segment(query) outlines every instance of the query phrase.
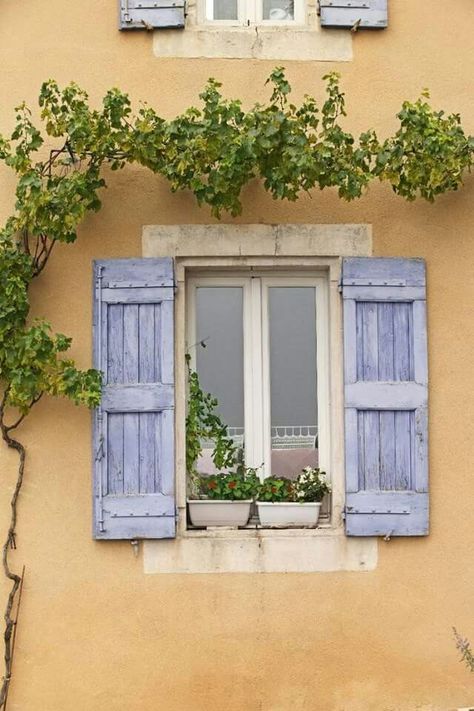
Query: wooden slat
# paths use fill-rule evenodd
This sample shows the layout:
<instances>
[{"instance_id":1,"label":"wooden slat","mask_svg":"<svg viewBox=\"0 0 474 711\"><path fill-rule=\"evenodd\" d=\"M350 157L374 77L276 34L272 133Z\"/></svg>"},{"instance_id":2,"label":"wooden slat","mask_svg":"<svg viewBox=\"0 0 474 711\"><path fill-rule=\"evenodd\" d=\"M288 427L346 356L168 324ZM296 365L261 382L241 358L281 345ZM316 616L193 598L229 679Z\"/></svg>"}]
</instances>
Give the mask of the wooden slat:
<instances>
[{"instance_id":1,"label":"wooden slat","mask_svg":"<svg viewBox=\"0 0 474 711\"><path fill-rule=\"evenodd\" d=\"M394 365L394 375L393 380L398 381L408 381L413 380L412 357L413 347L412 343L413 335L413 330L411 314L412 312L412 304L402 303L393 305L394 311L394 324L395 342Z\"/></svg>"},{"instance_id":2,"label":"wooden slat","mask_svg":"<svg viewBox=\"0 0 474 711\"><path fill-rule=\"evenodd\" d=\"M112 494L122 494L124 491L124 435L123 414L108 415L107 440L107 459L106 463L107 471L107 491Z\"/></svg>"},{"instance_id":3,"label":"wooden slat","mask_svg":"<svg viewBox=\"0 0 474 711\"><path fill-rule=\"evenodd\" d=\"M390 258L364 257L346 258L343 263L343 273L342 282L344 287L350 286L353 280L357 280L358 285L363 281L367 284L371 283L378 284L386 280L398 282L407 287L412 286L418 286L424 288L426 283L425 274L425 265L423 259Z\"/></svg>"},{"instance_id":4,"label":"wooden slat","mask_svg":"<svg viewBox=\"0 0 474 711\"><path fill-rule=\"evenodd\" d=\"M138 382L143 383L151 383L157 381L157 358L155 350L155 309L160 308L152 304L142 304L138 306L139 312L139 365Z\"/></svg>"},{"instance_id":5,"label":"wooden slat","mask_svg":"<svg viewBox=\"0 0 474 711\"><path fill-rule=\"evenodd\" d=\"M354 299L367 302L371 301L376 302L412 302L418 300L423 300L425 292L424 287L409 286L405 287L386 287L365 285L367 286L350 286L344 287L343 296L344 299Z\"/></svg>"},{"instance_id":6,"label":"wooden slat","mask_svg":"<svg viewBox=\"0 0 474 711\"><path fill-rule=\"evenodd\" d=\"M106 347L102 355L104 360L107 364L106 373L106 383L119 383L123 382L123 359L124 355L123 330L123 305L118 304L109 307L103 306L104 317L106 318L106 325L107 339L103 342Z\"/></svg>"},{"instance_id":7,"label":"wooden slat","mask_svg":"<svg viewBox=\"0 0 474 711\"><path fill-rule=\"evenodd\" d=\"M411 453L413 448L413 421L414 413L409 411L394 412L395 442L395 469L393 486L392 488L396 490L407 490L413 488L412 480L413 470Z\"/></svg>"},{"instance_id":8,"label":"wooden slat","mask_svg":"<svg viewBox=\"0 0 474 711\"><path fill-rule=\"evenodd\" d=\"M154 493L160 489L155 486L155 475L158 468L158 463L156 459L156 447L157 435L160 431L160 415L155 413L140 413L139 446L139 491L141 494L146 493Z\"/></svg>"},{"instance_id":9,"label":"wooden slat","mask_svg":"<svg viewBox=\"0 0 474 711\"><path fill-rule=\"evenodd\" d=\"M346 399L346 407L356 407L360 409L399 410L406 410L415 409L425 404L427 399L426 386L412 382L387 382L361 381L356 383L348 384L345 389Z\"/></svg>"},{"instance_id":10,"label":"wooden slat","mask_svg":"<svg viewBox=\"0 0 474 711\"><path fill-rule=\"evenodd\" d=\"M102 405L104 409L109 412L155 412L174 407L174 390L172 385L165 385L157 383L145 383L143 384L129 384L122 386L113 385L104 387L102 398Z\"/></svg>"},{"instance_id":11,"label":"wooden slat","mask_svg":"<svg viewBox=\"0 0 474 711\"><path fill-rule=\"evenodd\" d=\"M396 489L395 482L395 475L396 471L395 458L396 443L395 436L395 414L392 410L378 413L379 417L380 437L380 465L379 488L382 490L392 490Z\"/></svg>"},{"instance_id":12,"label":"wooden slat","mask_svg":"<svg viewBox=\"0 0 474 711\"><path fill-rule=\"evenodd\" d=\"M391 303L377 303L378 323L378 379L384 381L390 381L394 379L394 305Z\"/></svg>"},{"instance_id":13,"label":"wooden slat","mask_svg":"<svg viewBox=\"0 0 474 711\"><path fill-rule=\"evenodd\" d=\"M104 303L113 304L133 304L148 303L153 304L165 301L173 301L174 297L174 292L171 286L166 288L138 288L134 289L128 288L104 288L102 291L102 298Z\"/></svg>"}]
</instances>

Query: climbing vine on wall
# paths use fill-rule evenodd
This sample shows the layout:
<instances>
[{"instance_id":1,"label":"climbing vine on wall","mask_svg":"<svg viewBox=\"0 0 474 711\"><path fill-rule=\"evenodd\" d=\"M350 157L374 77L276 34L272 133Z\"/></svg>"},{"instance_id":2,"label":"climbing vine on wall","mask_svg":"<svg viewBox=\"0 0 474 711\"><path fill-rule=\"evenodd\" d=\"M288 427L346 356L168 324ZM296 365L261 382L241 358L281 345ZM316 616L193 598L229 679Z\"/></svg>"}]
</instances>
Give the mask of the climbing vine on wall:
<instances>
[{"instance_id":1,"label":"climbing vine on wall","mask_svg":"<svg viewBox=\"0 0 474 711\"><path fill-rule=\"evenodd\" d=\"M411 201L418 197L431 201L440 193L458 189L473 160L474 139L464 134L458 115L432 110L425 92L417 102L405 102L398 116L400 126L395 135L381 142L372 129L356 138L344 129L345 102L336 73L326 75L326 99L320 104L308 95L298 107L290 101L291 88L282 69L277 67L269 77L271 92L269 101L245 111L240 101L223 98L218 81L211 79L200 96L202 108L191 107L172 121L164 120L146 103L133 113L129 97L115 88L106 93L100 109L91 108L86 92L73 83L61 90L55 81L44 82L39 95L41 129L36 126L26 104L17 108L15 128L9 138L0 136L0 159L17 174L15 210L0 233L0 429L4 443L19 454L18 475L11 502L11 520L3 547L3 569L12 586L5 607L4 651L5 669L0 691L0 709L5 707L12 669L13 612L22 577L10 570L8 554L15 541L18 498L23 480L26 450L14 433L44 394L61 395L92 408L100 402L101 374L94 370L79 370L66 355L72 340L63 334L55 334L47 320L30 318L29 285L41 274L57 242L74 243L78 227L87 212L100 210L100 192L105 185L102 168L121 169L135 162L168 179L172 191L191 190L200 205L207 204L216 218L226 211L235 216L241 212L241 188L257 177L274 199L296 200L301 193L314 189L336 188L341 199L350 200L360 197L373 179L388 181L394 192ZM57 146L47 151L44 137Z\"/></svg>"}]
</instances>

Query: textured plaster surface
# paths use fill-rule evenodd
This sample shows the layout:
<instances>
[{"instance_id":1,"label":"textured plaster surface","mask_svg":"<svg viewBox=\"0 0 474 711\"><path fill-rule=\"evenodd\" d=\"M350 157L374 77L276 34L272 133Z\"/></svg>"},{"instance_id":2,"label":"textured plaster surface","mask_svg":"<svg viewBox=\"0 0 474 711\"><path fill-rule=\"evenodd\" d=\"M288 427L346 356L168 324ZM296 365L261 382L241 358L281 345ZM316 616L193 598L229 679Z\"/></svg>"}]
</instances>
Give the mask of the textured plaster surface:
<instances>
[{"instance_id":1,"label":"textured plaster surface","mask_svg":"<svg viewBox=\"0 0 474 711\"><path fill-rule=\"evenodd\" d=\"M333 191L315 192L293 204L274 202L256 181L243 190L243 216L229 223L372 223L374 255L424 257L427 263L429 308L431 535L424 539L380 542L378 568L371 572L335 572L310 574L144 575L141 549L137 559L128 543L91 541L90 415L68 403L44 399L19 433L30 451L14 565L27 567L8 711L110 711L115 709L189 711L439 711L469 706L474 700L473 680L458 661L451 636L451 624L474 639L472 612L473 571L472 560L472 428L474 405L472 396L474 220L474 181L469 177L462 192L441 197L434 205L402 202L386 186L374 184L364 199L345 205ZM13 128L13 107L25 99L32 105L42 81L49 77L82 83L96 103L110 85L118 85L136 100L148 100L169 118L194 103L207 77L222 79L226 96L241 97L246 106L269 95L263 83L276 61L158 59L154 54L149 33L118 33L114 1L3 1L1 5L0 40L0 131ZM460 112L467 131L474 134L474 95L472 88L474 5L471 0L448 3L443 0L391 0L389 30L354 34L352 63L287 62L287 73L298 101L308 91L322 98L321 75L334 68L341 71L349 112L345 125L357 133L373 125L382 136L395 129L394 115L405 98L415 99L422 87L429 86L436 106ZM207 209L199 209L189 194L171 194L165 182L136 167L110 176L102 211L84 221L77 244L57 248L50 265L32 289L34 313L47 316L57 330L74 336L72 354L84 368L91 363L91 263L94 258L140 256L142 225L213 222ZM6 520L16 458L1 450L0 520ZM0 218L12 210L14 181L9 170L0 169Z\"/></svg>"}]
</instances>

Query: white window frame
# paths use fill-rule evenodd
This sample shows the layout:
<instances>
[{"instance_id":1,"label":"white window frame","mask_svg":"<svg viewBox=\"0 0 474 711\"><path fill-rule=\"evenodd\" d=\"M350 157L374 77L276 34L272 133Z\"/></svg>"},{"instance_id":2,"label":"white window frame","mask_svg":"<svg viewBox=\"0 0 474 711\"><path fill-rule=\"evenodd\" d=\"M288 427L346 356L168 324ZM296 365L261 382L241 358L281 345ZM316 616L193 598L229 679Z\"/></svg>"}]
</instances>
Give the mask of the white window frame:
<instances>
[{"instance_id":1,"label":"white window frame","mask_svg":"<svg viewBox=\"0 0 474 711\"><path fill-rule=\"evenodd\" d=\"M237 0L237 18L232 20L213 20L214 6L214 0L200 0L199 24L207 24L213 26L229 27L242 26L264 26L277 27L305 25L307 21L307 13L306 0L294 0L294 19L282 20L263 20L263 0Z\"/></svg>"},{"instance_id":2,"label":"white window frame","mask_svg":"<svg viewBox=\"0 0 474 711\"><path fill-rule=\"evenodd\" d=\"M329 356L328 279L327 273L315 271L307 273L275 270L270 277L267 272L254 270L226 274L207 273L192 275L187 281L187 345L191 358L191 367L196 368L196 290L200 287L241 287L243 292L244 390L244 423L245 461L247 466L259 468L260 479L271 475L271 425L270 372L268 294L271 287L309 286L315 288L316 358L317 379L318 443L319 466L330 475L329 380L328 360Z\"/></svg>"}]
</instances>

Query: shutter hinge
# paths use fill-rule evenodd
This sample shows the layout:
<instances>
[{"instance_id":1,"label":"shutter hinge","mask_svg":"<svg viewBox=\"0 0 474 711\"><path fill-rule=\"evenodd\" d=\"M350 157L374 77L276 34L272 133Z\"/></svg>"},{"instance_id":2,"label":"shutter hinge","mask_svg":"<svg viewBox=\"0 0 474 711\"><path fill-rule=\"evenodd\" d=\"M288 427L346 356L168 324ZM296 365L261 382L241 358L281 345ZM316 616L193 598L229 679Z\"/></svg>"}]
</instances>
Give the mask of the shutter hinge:
<instances>
[{"instance_id":1,"label":"shutter hinge","mask_svg":"<svg viewBox=\"0 0 474 711\"><path fill-rule=\"evenodd\" d=\"M99 443L97 448L95 457L95 461L98 461L102 459L104 455L104 448L103 446L104 442L104 438L103 434L101 434L99 439Z\"/></svg>"},{"instance_id":2,"label":"shutter hinge","mask_svg":"<svg viewBox=\"0 0 474 711\"><path fill-rule=\"evenodd\" d=\"M342 293L343 289L343 286L342 277L338 283L338 292L341 293Z\"/></svg>"}]
</instances>

